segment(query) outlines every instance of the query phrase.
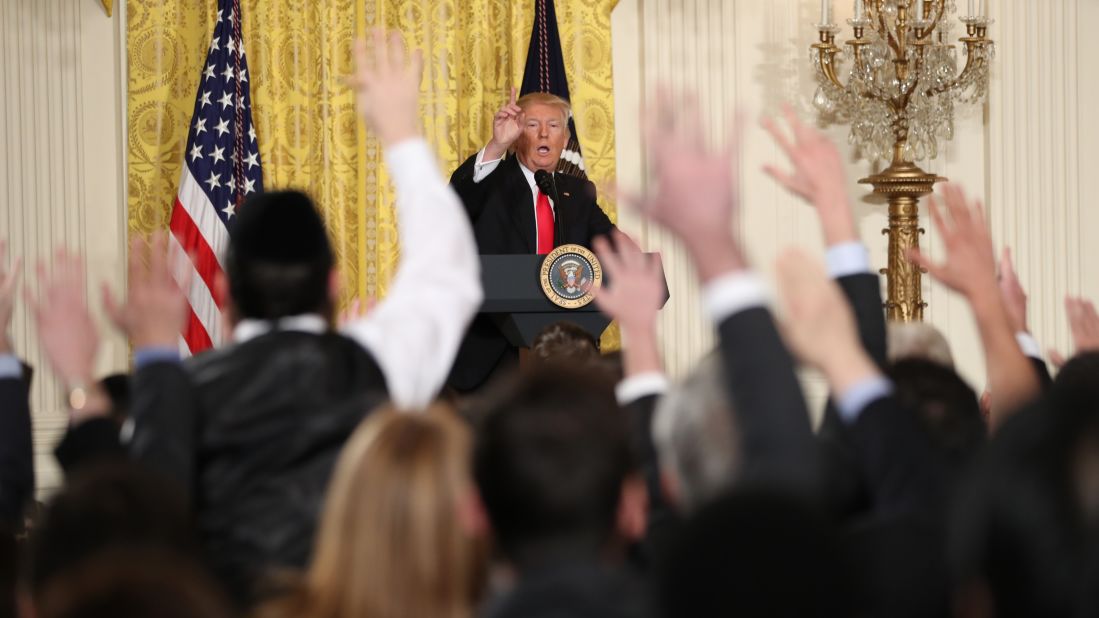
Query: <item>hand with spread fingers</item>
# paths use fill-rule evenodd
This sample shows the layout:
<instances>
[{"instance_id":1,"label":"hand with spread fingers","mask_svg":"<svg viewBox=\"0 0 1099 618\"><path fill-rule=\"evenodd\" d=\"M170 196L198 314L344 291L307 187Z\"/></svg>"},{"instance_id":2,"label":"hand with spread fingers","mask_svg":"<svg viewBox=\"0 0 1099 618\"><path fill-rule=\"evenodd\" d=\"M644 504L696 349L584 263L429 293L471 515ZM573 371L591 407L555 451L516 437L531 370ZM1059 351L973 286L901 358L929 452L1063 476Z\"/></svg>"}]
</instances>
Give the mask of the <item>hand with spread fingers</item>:
<instances>
[{"instance_id":1,"label":"hand with spread fingers","mask_svg":"<svg viewBox=\"0 0 1099 618\"><path fill-rule=\"evenodd\" d=\"M15 258L10 268L7 267L7 248L6 241L0 240L0 354L13 354L13 347L10 340L9 330L13 315L15 302L18 292L18 285L22 272L22 258Z\"/></svg>"},{"instance_id":2,"label":"hand with spread fingers","mask_svg":"<svg viewBox=\"0 0 1099 618\"><path fill-rule=\"evenodd\" d=\"M28 288L26 295L37 323L38 336L48 361L60 379L66 387L87 386L93 382L95 360L99 344L99 334L88 308L86 297L84 262L81 257L62 249L55 253L51 271L43 260L38 262L37 269L39 294L36 298Z\"/></svg>"},{"instance_id":3,"label":"hand with spread fingers","mask_svg":"<svg viewBox=\"0 0 1099 618\"><path fill-rule=\"evenodd\" d=\"M797 248L785 252L776 263L780 296L787 313L783 334L788 346L803 362L819 369L825 374L833 391L841 393L860 380L880 373L861 345L854 315L837 283L827 276L824 266Z\"/></svg>"},{"instance_id":4,"label":"hand with spread fingers","mask_svg":"<svg viewBox=\"0 0 1099 618\"><path fill-rule=\"evenodd\" d=\"M998 301L1000 297L996 279L996 264L992 241L980 202L969 203L962 189L958 185L948 184L942 188L942 196L945 206L941 206L934 196L928 196L928 206L935 229L942 239L946 254L945 260L941 263L934 263L927 254L915 249L908 255L913 262L928 272L933 278L972 301L979 297L987 297L991 292Z\"/></svg>"},{"instance_id":5,"label":"hand with spread fingers","mask_svg":"<svg viewBox=\"0 0 1099 618\"><path fill-rule=\"evenodd\" d=\"M392 31L387 38L384 29L375 29L373 33L373 45L371 54L364 39L356 41L353 51L356 67L355 74L346 81L355 90L358 111L365 122L385 146L392 146L402 141L419 135L419 97L421 77L423 69L423 57L421 49L408 55L401 33Z\"/></svg>"},{"instance_id":6,"label":"hand with spread fingers","mask_svg":"<svg viewBox=\"0 0 1099 618\"><path fill-rule=\"evenodd\" d=\"M1000 292L1015 332L1029 332L1027 325L1027 296L1018 277L1013 264L1011 249L1006 247L1002 251L999 267L999 276L998 280Z\"/></svg>"},{"instance_id":7,"label":"hand with spread fingers","mask_svg":"<svg viewBox=\"0 0 1099 618\"><path fill-rule=\"evenodd\" d=\"M103 300L105 311L117 329L127 336L134 348L159 347L176 347L181 333L186 324L189 309L186 297L173 276L167 236L164 232L152 234L148 241L138 238L131 240L129 261L128 287L124 301L117 301L107 287L103 286Z\"/></svg>"},{"instance_id":8,"label":"hand with spread fingers","mask_svg":"<svg viewBox=\"0 0 1099 618\"><path fill-rule=\"evenodd\" d=\"M512 86L509 99L494 116L493 125L493 138L486 147L484 156L485 160L493 160L501 158L522 134L522 128L523 110L516 104L516 89Z\"/></svg>"},{"instance_id":9,"label":"hand with spread fingers","mask_svg":"<svg viewBox=\"0 0 1099 618\"><path fill-rule=\"evenodd\" d=\"M712 152L706 146L697 103L691 97L677 106L666 92L660 92L653 109L645 115L645 133L649 146L650 178L653 189L645 196L635 196L619 193L621 199L678 236L690 252L703 282L744 266L742 253L733 233L734 218L738 209L739 191L738 161L740 140L737 121L727 144L719 152Z\"/></svg>"},{"instance_id":10,"label":"hand with spread fingers","mask_svg":"<svg viewBox=\"0 0 1099 618\"><path fill-rule=\"evenodd\" d=\"M1031 364L1017 342L1015 325L997 279L995 255L991 236L985 221L983 210L979 203L969 204L960 188L954 185L946 185L942 190L945 209L933 198L928 199L932 220L946 250L945 261L936 264L925 254L913 249L909 256L914 263L925 269L937 280L966 298L974 314L985 358L991 402L990 423L995 427L1017 410L1040 394L1040 384Z\"/></svg>"},{"instance_id":11,"label":"hand with spread fingers","mask_svg":"<svg viewBox=\"0 0 1099 618\"><path fill-rule=\"evenodd\" d=\"M598 237L595 241L595 250L612 285L600 288L595 295L595 301L601 310L619 323L623 330L640 331L654 327L660 309L665 299L665 292L660 263L655 256L646 256L632 240L622 232L614 230L614 248L606 238Z\"/></svg>"},{"instance_id":12,"label":"hand with spread fingers","mask_svg":"<svg viewBox=\"0 0 1099 618\"><path fill-rule=\"evenodd\" d=\"M632 239L616 229L613 233L614 246L605 237L597 237L594 242L595 250L611 284L600 288L595 294L595 302L602 311L619 323L627 343L623 350L623 363L627 376L656 371L661 371L662 365L656 338L656 323L658 314L665 300L665 291L660 262L656 256L646 256Z\"/></svg>"},{"instance_id":13,"label":"hand with spread fingers","mask_svg":"<svg viewBox=\"0 0 1099 618\"><path fill-rule=\"evenodd\" d=\"M1074 347L1074 354L1099 351L1099 313L1092 302L1079 297L1066 297L1065 305ZM1062 367L1068 360L1057 351L1053 350L1050 352L1051 360L1055 366Z\"/></svg>"},{"instance_id":14,"label":"hand with spread fingers","mask_svg":"<svg viewBox=\"0 0 1099 618\"><path fill-rule=\"evenodd\" d=\"M843 243L858 241L857 230L846 185L846 175L841 154L833 141L821 132L804 124L788 104L784 109L784 116L793 136L792 142L774 119L765 117L762 124L786 155L793 167L793 172L786 172L773 165L764 165L764 171L788 190L814 206L820 218L827 245L831 246Z\"/></svg>"}]
</instances>

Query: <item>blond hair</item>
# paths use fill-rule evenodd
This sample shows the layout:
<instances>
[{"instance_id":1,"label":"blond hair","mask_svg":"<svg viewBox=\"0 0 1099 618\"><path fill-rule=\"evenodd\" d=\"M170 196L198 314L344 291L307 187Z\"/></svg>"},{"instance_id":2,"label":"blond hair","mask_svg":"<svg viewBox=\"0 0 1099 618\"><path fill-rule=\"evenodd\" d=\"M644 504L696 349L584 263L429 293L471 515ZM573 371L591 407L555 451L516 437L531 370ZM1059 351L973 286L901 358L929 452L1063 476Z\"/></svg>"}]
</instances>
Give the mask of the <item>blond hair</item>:
<instances>
[{"instance_id":1,"label":"blond hair","mask_svg":"<svg viewBox=\"0 0 1099 618\"><path fill-rule=\"evenodd\" d=\"M565 121L567 123L571 110L571 106L568 101L556 95L542 92L532 92L522 96L516 101L516 105L525 111L531 106L540 104L556 108L560 110Z\"/></svg>"},{"instance_id":2,"label":"blond hair","mask_svg":"<svg viewBox=\"0 0 1099 618\"><path fill-rule=\"evenodd\" d=\"M296 592L260 611L260 615L317 618L469 618L483 584L485 556L481 543L469 537L457 522L456 511L462 492L471 490L469 431L448 407L436 406L424 413L402 413L388 408L371 414L352 435L339 458L328 491L311 563Z\"/></svg>"}]
</instances>

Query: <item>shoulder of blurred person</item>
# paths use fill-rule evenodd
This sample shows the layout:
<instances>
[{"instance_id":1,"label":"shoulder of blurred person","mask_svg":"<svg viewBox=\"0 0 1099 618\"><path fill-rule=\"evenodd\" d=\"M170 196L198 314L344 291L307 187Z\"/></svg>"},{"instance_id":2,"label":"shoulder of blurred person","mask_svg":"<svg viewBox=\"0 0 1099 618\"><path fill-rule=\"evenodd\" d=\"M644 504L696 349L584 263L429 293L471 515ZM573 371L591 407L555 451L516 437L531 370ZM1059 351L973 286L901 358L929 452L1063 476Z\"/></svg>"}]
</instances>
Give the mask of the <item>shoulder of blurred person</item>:
<instances>
[{"instance_id":1,"label":"shoulder of blurred person","mask_svg":"<svg viewBox=\"0 0 1099 618\"><path fill-rule=\"evenodd\" d=\"M361 616L431 616L435 618L468 618L480 597L485 575L485 551L477 522L469 520L473 488L470 473L470 435L463 421L448 407L436 406L425 412L411 413L382 409L363 421L346 444L332 476L310 565L282 596L263 606L256 615L264 618L293 617L355 618Z\"/></svg>"}]
</instances>

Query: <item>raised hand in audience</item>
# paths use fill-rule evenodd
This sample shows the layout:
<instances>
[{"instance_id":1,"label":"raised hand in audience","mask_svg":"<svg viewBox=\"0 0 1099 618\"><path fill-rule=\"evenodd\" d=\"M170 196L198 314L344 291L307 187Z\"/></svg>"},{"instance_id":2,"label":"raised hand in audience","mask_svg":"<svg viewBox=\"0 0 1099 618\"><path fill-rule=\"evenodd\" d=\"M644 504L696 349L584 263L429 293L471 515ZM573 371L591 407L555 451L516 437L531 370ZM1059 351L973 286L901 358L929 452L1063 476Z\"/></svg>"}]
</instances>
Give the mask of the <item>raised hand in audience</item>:
<instances>
[{"instance_id":1,"label":"raised hand in audience","mask_svg":"<svg viewBox=\"0 0 1099 618\"><path fill-rule=\"evenodd\" d=\"M1018 333L1023 332L1029 332L1027 325L1027 297L1013 265L1012 253L1010 247L1004 247L999 263L999 276L998 280L1000 292L1014 331Z\"/></svg>"},{"instance_id":2,"label":"raised hand in audience","mask_svg":"<svg viewBox=\"0 0 1099 618\"><path fill-rule=\"evenodd\" d=\"M691 98L677 105L667 92L659 92L652 110L645 114L644 125L649 151L651 189L646 195L637 196L621 193L620 198L682 239L692 257L702 281L706 282L718 276L744 268L744 257L733 233L734 216L739 204L739 177L737 173L740 141L739 123L735 123L726 145L717 152L711 152L706 146L702 128L697 121L701 115L696 102Z\"/></svg>"},{"instance_id":3,"label":"raised hand in audience","mask_svg":"<svg viewBox=\"0 0 1099 618\"><path fill-rule=\"evenodd\" d=\"M70 391L71 416L75 422L91 416L106 414L110 409L109 400L93 379L95 361L99 345L99 333L88 308L85 292L84 259L61 248L55 253L51 270L43 260L36 265L40 294L36 297L27 289L27 299L36 319L38 336L47 359L65 389Z\"/></svg>"},{"instance_id":4,"label":"raised hand in audience","mask_svg":"<svg viewBox=\"0 0 1099 618\"><path fill-rule=\"evenodd\" d=\"M613 230L614 246L605 237L597 237L594 242L601 264L610 279L611 285L600 288L595 295L595 302L603 312L619 323L626 341L623 351L623 361L626 376L663 371L656 339L656 322L658 313L665 299L665 289L658 256L646 256L631 238L617 230Z\"/></svg>"},{"instance_id":5,"label":"raised hand in audience","mask_svg":"<svg viewBox=\"0 0 1099 618\"><path fill-rule=\"evenodd\" d=\"M357 40L354 47L356 71L348 80L348 84L355 90L358 113L385 146L392 146L406 139L419 136L419 110L418 101L423 62L422 50L416 50L409 57L401 34L396 31L389 34L388 41L384 29L375 29L373 33L373 47L372 60L365 40Z\"/></svg>"},{"instance_id":6,"label":"raised hand in audience","mask_svg":"<svg viewBox=\"0 0 1099 618\"><path fill-rule=\"evenodd\" d=\"M954 185L946 185L941 192L946 206L940 207L935 197L929 197L928 202L932 220L943 241L946 254L944 262L936 263L918 249L911 252L909 258L937 280L965 297L973 310L984 350L991 398L991 423L995 427L1012 412L1033 399L1041 391L1038 379L1016 340L1011 318L997 283L995 258L991 237L979 202L971 205L960 188Z\"/></svg>"},{"instance_id":7,"label":"raised hand in audience","mask_svg":"<svg viewBox=\"0 0 1099 618\"><path fill-rule=\"evenodd\" d=\"M11 343L9 329L13 316L15 300L18 292L18 285L22 272L22 258L15 258L10 268L7 267L7 242L0 239L0 354L13 354L13 347Z\"/></svg>"},{"instance_id":8,"label":"raised hand in audience","mask_svg":"<svg viewBox=\"0 0 1099 618\"><path fill-rule=\"evenodd\" d=\"M780 295L787 312L783 333L788 346L803 362L816 368L824 373L833 392L841 396L859 382L882 374L860 343L854 316L838 285L828 277L822 265L797 248L784 253L776 263Z\"/></svg>"},{"instance_id":9,"label":"raised hand in audience","mask_svg":"<svg viewBox=\"0 0 1099 618\"><path fill-rule=\"evenodd\" d=\"M1079 354L1085 352L1099 351L1099 316L1093 303L1082 298L1068 296L1065 300L1065 305L1074 347L1074 354ZM1050 358L1057 367L1064 365L1067 359L1056 350L1050 350Z\"/></svg>"},{"instance_id":10,"label":"raised hand in audience","mask_svg":"<svg viewBox=\"0 0 1099 618\"><path fill-rule=\"evenodd\" d=\"M188 309L187 300L173 276L170 260L167 235L161 231L151 235L148 240L136 238L131 241L129 257L128 284L125 300L117 301L105 284L102 290L104 307L113 324L127 337L135 348L175 348L187 319Z\"/></svg>"},{"instance_id":11,"label":"raised hand in audience","mask_svg":"<svg viewBox=\"0 0 1099 618\"><path fill-rule=\"evenodd\" d=\"M830 246L859 240L846 183L846 176L841 154L833 141L821 132L804 124L788 104L782 112L793 136L792 142L774 119L767 117L761 122L786 155L793 167L793 172L786 172L771 164L764 165L764 171L788 190L814 206L820 218L826 244Z\"/></svg>"}]
</instances>

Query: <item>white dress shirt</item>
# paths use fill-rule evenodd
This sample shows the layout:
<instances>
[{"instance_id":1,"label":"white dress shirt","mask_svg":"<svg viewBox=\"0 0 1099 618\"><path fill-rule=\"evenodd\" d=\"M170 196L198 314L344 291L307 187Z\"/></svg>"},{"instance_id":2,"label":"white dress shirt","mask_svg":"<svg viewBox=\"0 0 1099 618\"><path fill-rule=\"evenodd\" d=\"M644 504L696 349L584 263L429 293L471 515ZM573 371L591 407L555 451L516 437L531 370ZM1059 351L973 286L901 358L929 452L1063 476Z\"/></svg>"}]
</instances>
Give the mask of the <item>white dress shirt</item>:
<instances>
[{"instance_id":1,"label":"white dress shirt","mask_svg":"<svg viewBox=\"0 0 1099 618\"><path fill-rule=\"evenodd\" d=\"M434 155L423 138L404 141L386 151L386 162L396 187L398 224L401 247L401 259L387 296L367 315L344 326L341 332L359 343L376 359L385 377L391 400L401 409L420 409L430 403L447 378L465 332L482 301L479 260L471 226L458 197L440 174ZM319 315L289 316L278 321L242 320L234 329L233 340L240 343L274 330L320 333L328 329L325 320Z\"/></svg>"},{"instance_id":2,"label":"white dress shirt","mask_svg":"<svg viewBox=\"0 0 1099 618\"><path fill-rule=\"evenodd\" d=\"M473 178L474 183L479 183L495 171L501 162L502 158L488 161L484 161L485 148L478 152L475 164ZM539 189L535 180L534 172L525 166L521 161L517 161L522 172L527 181L532 193L532 209L534 213L536 245L539 237L538 232L537 199ZM555 214L555 204L552 197L547 195L551 207L551 211Z\"/></svg>"}]
</instances>

